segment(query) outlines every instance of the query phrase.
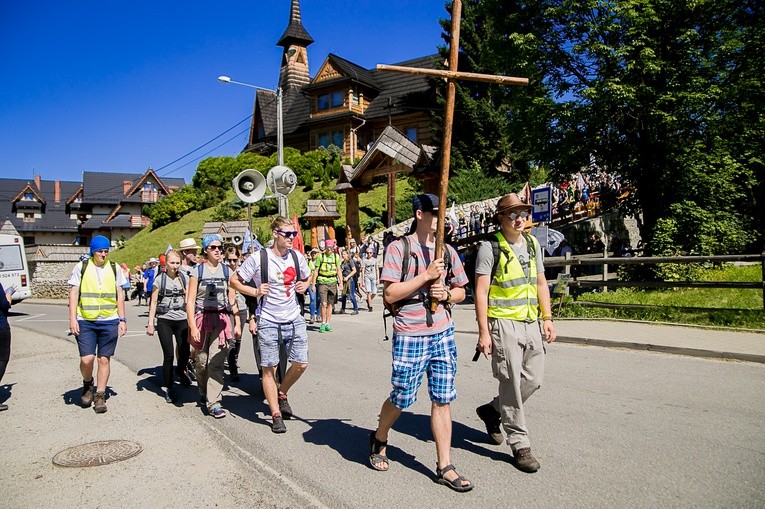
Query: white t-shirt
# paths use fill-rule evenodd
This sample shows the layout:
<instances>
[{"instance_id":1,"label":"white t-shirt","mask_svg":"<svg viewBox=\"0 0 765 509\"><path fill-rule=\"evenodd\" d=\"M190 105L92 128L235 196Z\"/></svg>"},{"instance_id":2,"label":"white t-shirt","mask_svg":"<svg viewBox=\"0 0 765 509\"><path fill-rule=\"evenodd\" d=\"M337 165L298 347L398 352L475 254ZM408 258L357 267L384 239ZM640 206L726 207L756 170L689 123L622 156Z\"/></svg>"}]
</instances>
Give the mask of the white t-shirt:
<instances>
[{"instance_id":1,"label":"white t-shirt","mask_svg":"<svg viewBox=\"0 0 765 509\"><path fill-rule=\"evenodd\" d=\"M73 268L72 272L67 282L71 286L80 287L82 264L85 262L78 262ZM90 263L96 268L96 275L99 288L100 290L103 279L104 270L113 271L108 260L103 266L99 267L94 263ZM126 277L118 265L116 273L116 286L119 291L125 291L120 287L126 283ZM99 317L94 321L113 320L118 317L118 312L115 308L113 315L104 317ZM78 310L77 317L82 318Z\"/></svg>"},{"instance_id":2,"label":"white t-shirt","mask_svg":"<svg viewBox=\"0 0 765 509\"><path fill-rule=\"evenodd\" d=\"M294 266L292 255L288 252L284 257L277 256L272 249L267 248L268 264L269 293L264 299L260 309L261 316L267 320L279 323L291 322L300 315L300 310L295 293L295 284L299 281L308 278L310 273L306 258L299 252L295 252L298 260L299 270ZM261 256L259 251L246 258L248 259L237 269L237 273L246 283L252 281L257 287L261 287Z\"/></svg>"}]
</instances>

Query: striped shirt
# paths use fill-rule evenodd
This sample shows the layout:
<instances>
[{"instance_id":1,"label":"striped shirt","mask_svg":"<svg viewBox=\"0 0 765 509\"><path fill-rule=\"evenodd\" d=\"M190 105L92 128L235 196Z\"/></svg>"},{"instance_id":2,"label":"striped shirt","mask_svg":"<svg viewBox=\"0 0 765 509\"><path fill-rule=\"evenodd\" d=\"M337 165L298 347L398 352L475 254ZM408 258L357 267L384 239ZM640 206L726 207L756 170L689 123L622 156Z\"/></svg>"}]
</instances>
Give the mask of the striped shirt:
<instances>
[{"instance_id":1,"label":"striped shirt","mask_svg":"<svg viewBox=\"0 0 765 509\"><path fill-rule=\"evenodd\" d=\"M421 336L437 334L447 330L452 323L451 317L440 302L433 316L433 325L428 328L426 320L427 311L424 303L418 302L404 305L395 317L393 323L394 332L409 336ZM387 246L380 280L384 282L397 283L401 282L403 247L402 240L396 240ZM409 280L427 269L434 257L434 247L426 248L424 252L415 235L409 235L411 256L408 266L408 274L405 280ZM450 268L444 282L451 288L462 287L469 282L463 266L455 250L450 245L445 245L450 257ZM401 300L417 299L426 300L429 307L428 291L431 283L427 283Z\"/></svg>"}]
</instances>

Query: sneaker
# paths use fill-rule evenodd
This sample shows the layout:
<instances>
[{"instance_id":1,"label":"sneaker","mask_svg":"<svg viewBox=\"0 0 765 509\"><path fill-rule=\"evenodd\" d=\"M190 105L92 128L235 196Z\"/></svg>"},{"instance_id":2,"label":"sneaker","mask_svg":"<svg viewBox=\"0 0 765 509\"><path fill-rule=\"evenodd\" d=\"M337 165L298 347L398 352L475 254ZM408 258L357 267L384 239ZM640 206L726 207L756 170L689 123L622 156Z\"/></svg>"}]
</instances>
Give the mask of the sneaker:
<instances>
[{"instance_id":1,"label":"sneaker","mask_svg":"<svg viewBox=\"0 0 765 509\"><path fill-rule=\"evenodd\" d=\"M520 448L514 452L515 466L520 470L527 473L533 473L539 470L540 466L539 462L535 459L531 453L531 448Z\"/></svg>"},{"instance_id":2,"label":"sneaker","mask_svg":"<svg viewBox=\"0 0 765 509\"><path fill-rule=\"evenodd\" d=\"M108 410L105 401L105 392L96 392L94 400L94 411L99 414L104 413Z\"/></svg>"},{"instance_id":3,"label":"sneaker","mask_svg":"<svg viewBox=\"0 0 765 509\"><path fill-rule=\"evenodd\" d=\"M293 412L288 402L287 396L283 393L279 393L278 398L279 409L283 419L290 420L293 415Z\"/></svg>"},{"instance_id":4,"label":"sneaker","mask_svg":"<svg viewBox=\"0 0 765 509\"><path fill-rule=\"evenodd\" d=\"M368 309L369 312L372 312L373 310L374 309L370 306Z\"/></svg>"},{"instance_id":5,"label":"sneaker","mask_svg":"<svg viewBox=\"0 0 765 509\"><path fill-rule=\"evenodd\" d=\"M344 314L346 313L345 309L341 309L338 313L337 311L337 314Z\"/></svg>"},{"instance_id":6,"label":"sneaker","mask_svg":"<svg viewBox=\"0 0 765 509\"><path fill-rule=\"evenodd\" d=\"M5 411L9 408L7 404L0 404L0 411Z\"/></svg>"},{"instance_id":7,"label":"sneaker","mask_svg":"<svg viewBox=\"0 0 765 509\"><path fill-rule=\"evenodd\" d=\"M214 418L219 419L224 418L227 414L227 412L219 405L215 405L211 410L210 408L210 413Z\"/></svg>"},{"instance_id":8,"label":"sneaker","mask_svg":"<svg viewBox=\"0 0 765 509\"><path fill-rule=\"evenodd\" d=\"M81 395L81 405L85 408L90 407L93 401L93 381L92 377L90 381L83 381L83 387Z\"/></svg>"},{"instance_id":9,"label":"sneaker","mask_svg":"<svg viewBox=\"0 0 765 509\"><path fill-rule=\"evenodd\" d=\"M323 333L327 330L326 329L327 324L323 323L320 325L319 332L319 333Z\"/></svg>"},{"instance_id":10,"label":"sneaker","mask_svg":"<svg viewBox=\"0 0 765 509\"><path fill-rule=\"evenodd\" d=\"M351 314L352 315L357 315L359 314L358 310L354 310Z\"/></svg>"},{"instance_id":11,"label":"sneaker","mask_svg":"<svg viewBox=\"0 0 765 509\"><path fill-rule=\"evenodd\" d=\"M172 389L166 389L163 393L164 398L166 402L170 404L175 403L176 399L174 393Z\"/></svg>"},{"instance_id":12,"label":"sneaker","mask_svg":"<svg viewBox=\"0 0 765 509\"><path fill-rule=\"evenodd\" d=\"M312 315L309 319L308 323L310 324L314 324L315 322L315 320L313 316Z\"/></svg>"},{"instance_id":13,"label":"sneaker","mask_svg":"<svg viewBox=\"0 0 765 509\"><path fill-rule=\"evenodd\" d=\"M271 428L273 433L279 433L277 434L285 433L287 430L286 426L281 416L274 416L272 422Z\"/></svg>"},{"instance_id":14,"label":"sneaker","mask_svg":"<svg viewBox=\"0 0 765 509\"><path fill-rule=\"evenodd\" d=\"M329 323L328 322L325 326L325 332L332 332L332 329Z\"/></svg>"},{"instance_id":15,"label":"sneaker","mask_svg":"<svg viewBox=\"0 0 765 509\"><path fill-rule=\"evenodd\" d=\"M476 412L479 417L485 424L487 432L491 439L495 444L500 445L503 443L504 439L500 426L501 422L501 414L490 404L486 404L476 408Z\"/></svg>"}]
</instances>

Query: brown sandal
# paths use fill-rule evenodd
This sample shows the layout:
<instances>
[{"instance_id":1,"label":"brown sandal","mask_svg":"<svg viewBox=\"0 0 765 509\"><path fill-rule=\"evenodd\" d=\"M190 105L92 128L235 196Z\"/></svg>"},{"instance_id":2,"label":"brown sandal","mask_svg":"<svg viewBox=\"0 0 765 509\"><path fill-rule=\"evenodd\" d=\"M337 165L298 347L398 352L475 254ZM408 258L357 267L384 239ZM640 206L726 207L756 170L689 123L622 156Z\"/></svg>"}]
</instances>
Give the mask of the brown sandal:
<instances>
[{"instance_id":1,"label":"brown sandal","mask_svg":"<svg viewBox=\"0 0 765 509\"><path fill-rule=\"evenodd\" d=\"M377 429L370 434L370 452L369 461L372 468L378 471L387 471L389 468L389 461L386 455L380 454L380 451L387 446L387 441L381 441L376 438ZM384 462L385 466L383 468L380 464Z\"/></svg>"},{"instance_id":2,"label":"brown sandal","mask_svg":"<svg viewBox=\"0 0 765 509\"><path fill-rule=\"evenodd\" d=\"M457 473L454 464L450 464L441 469L437 467L436 471L437 475L436 482L446 486L457 492L467 492L473 489L474 485L467 479L457 474L459 476L451 481L444 478L444 474L453 471Z\"/></svg>"}]
</instances>

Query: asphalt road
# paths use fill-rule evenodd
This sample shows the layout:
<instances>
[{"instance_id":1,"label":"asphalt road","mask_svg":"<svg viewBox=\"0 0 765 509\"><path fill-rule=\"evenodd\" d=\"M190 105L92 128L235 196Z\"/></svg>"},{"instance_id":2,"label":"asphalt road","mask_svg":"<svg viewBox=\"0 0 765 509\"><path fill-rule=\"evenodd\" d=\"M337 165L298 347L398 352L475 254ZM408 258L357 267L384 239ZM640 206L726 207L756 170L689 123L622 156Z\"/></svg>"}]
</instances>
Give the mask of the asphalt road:
<instances>
[{"instance_id":1,"label":"asphalt road","mask_svg":"<svg viewBox=\"0 0 765 509\"><path fill-rule=\"evenodd\" d=\"M476 339L471 334L458 333L459 367L457 378L458 399L452 406L454 424L452 458L459 471L478 486L462 496L434 483L435 450L429 425L427 389L421 389L418 402L403 414L390 436L391 471L383 474L367 467L368 435L375 426L380 406L390 389L390 343L384 342L380 312L333 317L334 333L310 332L310 364L306 373L290 393L290 402L298 418L287 422L287 434L272 435L255 368L249 333L241 349L242 381L224 392L224 405L231 414L219 422L201 415L193 388L183 393L183 407L169 410L198 415L232 440L232 454L243 451L277 471L309 495L314 503L331 507L416 506L491 507L764 507L765 495L765 365L555 343L549 347L544 387L527 402L527 419L531 429L532 450L543 466L537 474L522 474L508 463L509 447L490 445L473 408L491 398L496 387L488 361L470 362ZM157 339L144 335L146 308L128 304L128 336L120 340L116 358L137 372L135 380L110 380L116 388L158 391L161 352ZM61 337L67 336L66 306L16 304L11 324ZM457 324L460 331L475 325Z\"/></svg>"}]
</instances>

